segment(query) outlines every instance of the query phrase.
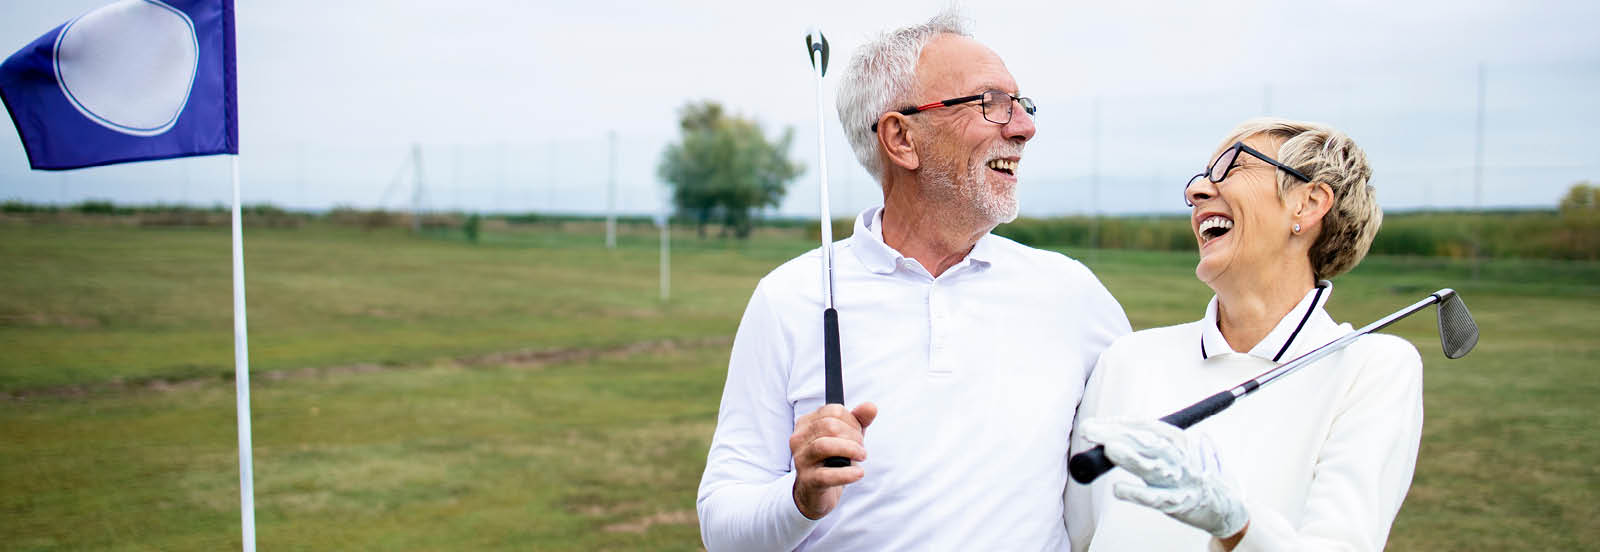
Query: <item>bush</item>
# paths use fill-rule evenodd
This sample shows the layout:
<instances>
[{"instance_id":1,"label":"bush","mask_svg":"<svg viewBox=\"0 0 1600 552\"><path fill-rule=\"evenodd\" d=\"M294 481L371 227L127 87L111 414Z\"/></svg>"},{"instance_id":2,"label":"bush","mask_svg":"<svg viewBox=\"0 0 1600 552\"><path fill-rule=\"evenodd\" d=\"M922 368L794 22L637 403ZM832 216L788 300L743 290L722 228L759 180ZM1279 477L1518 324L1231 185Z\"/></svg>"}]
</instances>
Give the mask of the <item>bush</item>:
<instances>
[{"instance_id":1,"label":"bush","mask_svg":"<svg viewBox=\"0 0 1600 552\"><path fill-rule=\"evenodd\" d=\"M1074 216L1048 219L1022 218L996 228L994 233L1030 246L1081 247L1096 247L1118 249L1136 249L1181 251L1194 249L1195 244L1186 219L1179 217L1101 217L1097 220L1093 217Z\"/></svg>"},{"instance_id":2,"label":"bush","mask_svg":"<svg viewBox=\"0 0 1600 552\"><path fill-rule=\"evenodd\" d=\"M0 204L0 213L15 214L48 213L54 213L59 211L59 208L51 205L39 205L26 203L19 200L8 200Z\"/></svg>"},{"instance_id":3,"label":"bush","mask_svg":"<svg viewBox=\"0 0 1600 552\"><path fill-rule=\"evenodd\" d=\"M832 219L831 224L832 237L835 241L843 239L853 234L855 220L850 218ZM821 230L820 223L818 218L811 218L801 226L807 239L811 241L816 241L820 243L821 235Z\"/></svg>"},{"instance_id":4,"label":"bush","mask_svg":"<svg viewBox=\"0 0 1600 552\"><path fill-rule=\"evenodd\" d=\"M1476 251L1480 256L1498 258L1540 258L1586 260L1600 260L1600 208L1594 209L1568 209L1563 215L1548 211L1460 212L1396 213L1387 215L1371 249L1370 254L1468 258ZM995 228L995 233L1031 246L1042 247L1099 247L1104 248L1184 251L1196 248L1187 218L1102 217L1097 224L1092 217L1063 217L1047 219L1024 218Z\"/></svg>"},{"instance_id":5,"label":"bush","mask_svg":"<svg viewBox=\"0 0 1600 552\"><path fill-rule=\"evenodd\" d=\"M71 207L72 210L82 214L103 215L132 214L132 209L120 209L112 202L108 200L87 200Z\"/></svg>"},{"instance_id":6,"label":"bush","mask_svg":"<svg viewBox=\"0 0 1600 552\"><path fill-rule=\"evenodd\" d=\"M1475 246L1480 256L1496 258L1541 258L1583 260L1600 260L1600 215L1583 216L1546 211L1506 211L1508 212L1403 213L1386 216L1383 227L1377 235L1371 253L1393 255L1436 256L1464 258L1472 256Z\"/></svg>"},{"instance_id":7,"label":"bush","mask_svg":"<svg viewBox=\"0 0 1600 552\"><path fill-rule=\"evenodd\" d=\"M382 210L365 210L348 207L336 207L326 215L326 221L338 225L359 227L368 230L381 228L402 227L409 226L410 217L400 213Z\"/></svg>"}]
</instances>

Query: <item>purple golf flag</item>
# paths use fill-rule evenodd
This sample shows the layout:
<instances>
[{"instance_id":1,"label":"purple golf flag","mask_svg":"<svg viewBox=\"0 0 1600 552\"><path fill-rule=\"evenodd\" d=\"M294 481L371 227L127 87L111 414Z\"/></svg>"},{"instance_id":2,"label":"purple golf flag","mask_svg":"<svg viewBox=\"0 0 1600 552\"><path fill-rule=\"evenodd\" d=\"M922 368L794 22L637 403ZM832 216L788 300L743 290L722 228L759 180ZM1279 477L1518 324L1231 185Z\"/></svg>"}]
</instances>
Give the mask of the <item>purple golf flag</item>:
<instances>
[{"instance_id":1,"label":"purple golf flag","mask_svg":"<svg viewBox=\"0 0 1600 552\"><path fill-rule=\"evenodd\" d=\"M33 170L59 170L178 157L238 153L233 0L123 0L85 13L33 41L0 63L0 95L16 127Z\"/></svg>"}]
</instances>

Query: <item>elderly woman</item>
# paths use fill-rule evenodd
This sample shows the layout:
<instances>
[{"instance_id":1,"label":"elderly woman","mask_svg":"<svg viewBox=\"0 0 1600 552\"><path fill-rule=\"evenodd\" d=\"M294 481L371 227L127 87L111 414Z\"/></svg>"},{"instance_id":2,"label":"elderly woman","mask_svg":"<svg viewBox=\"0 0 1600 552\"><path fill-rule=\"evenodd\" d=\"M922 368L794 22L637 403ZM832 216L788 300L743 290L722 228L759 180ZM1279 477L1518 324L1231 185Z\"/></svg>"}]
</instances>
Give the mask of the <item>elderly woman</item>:
<instances>
[{"instance_id":1,"label":"elderly woman","mask_svg":"<svg viewBox=\"0 0 1600 552\"><path fill-rule=\"evenodd\" d=\"M1364 152L1345 134L1320 124L1257 118L1238 126L1211 156L1211 164L1187 183L1185 197L1192 207L1191 227L1200 248L1196 276L1216 293L1198 322L1137 332L1116 340L1100 357L1079 408L1072 449L1075 454L1101 443L1119 467L1088 486L1070 483L1066 492L1067 526L1076 550L1381 550L1412 479L1422 426L1422 364L1414 346L1397 337L1372 334L1184 432L1155 419L1248 379L1351 331L1351 325L1336 323L1324 309L1334 287L1326 280L1351 269L1363 258L1382 220Z\"/></svg>"}]
</instances>

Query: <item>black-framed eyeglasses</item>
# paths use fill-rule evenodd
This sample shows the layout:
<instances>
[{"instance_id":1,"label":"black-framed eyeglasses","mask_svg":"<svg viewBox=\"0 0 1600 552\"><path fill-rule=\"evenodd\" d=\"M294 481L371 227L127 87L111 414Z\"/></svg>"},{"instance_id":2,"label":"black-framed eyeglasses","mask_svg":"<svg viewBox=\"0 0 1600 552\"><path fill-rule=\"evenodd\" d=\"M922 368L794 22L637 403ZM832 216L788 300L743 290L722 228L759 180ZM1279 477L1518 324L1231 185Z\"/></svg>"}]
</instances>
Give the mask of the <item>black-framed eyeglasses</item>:
<instances>
[{"instance_id":1,"label":"black-framed eyeglasses","mask_svg":"<svg viewBox=\"0 0 1600 552\"><path fill-rule=\"evenodd\" d=\"M1185 205L1192 207L1187 190L1198 178L1205 177L1212 183L1221 183L1226 177L1229 171L1237 165L1238 154L1242 151L1272 165L1305 182L1312 180L1298 170L1294 169L1239 141L1228 147L1208 166L1206 171L1194 175L1186 182L1183 193Z\"/></svg>"},{"instance_id":2,"label":"black-framed eyeglasses","mask_svg":"<svg viewBox=\"0 0 1600 552\"><path fill-rule=\"evenodd\" d=\"M980 94L950 99L897 110L895 112L909 116L923 111L962 104L980 100L984 119L990 122L1003 125L1011 122L1014 102L1021 105L1026 113L1031 116L1037 114L1037 106L1031 98L1016 96L1000 90L990 90ZM878 124L874 122L870 127L873 133L877 131Z\"/></svg>"}]
</instances>

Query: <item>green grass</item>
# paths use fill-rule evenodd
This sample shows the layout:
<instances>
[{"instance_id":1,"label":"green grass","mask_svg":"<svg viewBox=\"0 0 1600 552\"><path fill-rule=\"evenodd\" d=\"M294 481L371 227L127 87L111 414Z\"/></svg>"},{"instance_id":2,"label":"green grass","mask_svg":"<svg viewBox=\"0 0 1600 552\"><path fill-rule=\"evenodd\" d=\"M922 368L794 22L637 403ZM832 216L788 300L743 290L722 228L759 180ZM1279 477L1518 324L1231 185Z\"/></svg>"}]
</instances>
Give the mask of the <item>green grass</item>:
<instances>
[{"instance_id":1,"label":"green grass","mask_svg":"<svg viewBox=\"0 0 1600 552\"><path fill-rule=\"evenodd\" d=\"M311 224L297 229L247 229L259 546L264 550L382 549L696 550L699 544L692 503L715 418L730 337L755 280L782 261L813 246L798 231L765 234L748 243L680 238L674 244L673 301L659 303L653 231L633 228L609 251L591 225L486 230L476 246L450 234L417 239L395 230L364 231ZM232 382L227 231L14 225L0 228L0 346L0 389L26 398L0 399L0 542L15 550L209 550L237 548L239 524ZM1480 266L1428 258L1378 257L1338 280L1330 311L1359 326L1446 285L1460 290L1484 330L1480 348L1462 361L1443 360L1430 319L1420 315L1390 328L1418 345L1425 360L1427 420L1416 479L1390 539L1395 550L1578 550L1600 544L1595 495L1600 483L1594 401L1600 382L1588 372L1600 359L1600 263L1496 260ZM1193 320L1211 292L1193 279L1192 253L1069 250L1096 270L1139 328ZM542 361L484 360L487 353L524 350L612 350L623 344L676 339L652 349L561 355ZM169 385L107 384L167 380Z\"/></svg>"},{"instance_id":2,"label":"green grass","mask_svg":"<svg viewBox=\"0 0 1600 552\"><path fill-rule=\"evenodd\" d=\"M257 380L253 391L258 542L262 550L615 549L695 549L694 490L715 416L723 351L706 348L641 357L605 359L544 367L508 366L469 368L447 363L383 372L351 372L288 380ZM6 435L0 458L7 489L0 501L0 529L9 549L219 550L238 547L238 505L232 387L206 385L178 391L35 399L3 405ZM625 528L652 519L666 520L639 531Z\"/></svg>"},{"instance_id":3,"label":"green grass","mask_svg":"<svg viewBox=\"0 0 1600 552\"><path fill-rule=\"evenodd\" d=\"M747 255L739 247L681 246L674 266L683 274L673 282L673 301L659 304L657 262L650 235L625 235L624 249L605 250L598 235L530 232L487 235L476 247L445 239L415 239L398 230L365 231L332 227L246 231L246 278L252 369L269 370L363 362L395 363L489 351L618 345L645 340L725 335L757 278L782 258L808 249L792 239ZM0 342L8 352L0 363L0 391L124 379L217 377L232 374L232 312L228 230L39 226L9 226L0 237L0 280L8 291L0 296Z\"/></svg>"}]
</instances>

